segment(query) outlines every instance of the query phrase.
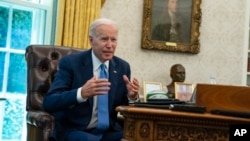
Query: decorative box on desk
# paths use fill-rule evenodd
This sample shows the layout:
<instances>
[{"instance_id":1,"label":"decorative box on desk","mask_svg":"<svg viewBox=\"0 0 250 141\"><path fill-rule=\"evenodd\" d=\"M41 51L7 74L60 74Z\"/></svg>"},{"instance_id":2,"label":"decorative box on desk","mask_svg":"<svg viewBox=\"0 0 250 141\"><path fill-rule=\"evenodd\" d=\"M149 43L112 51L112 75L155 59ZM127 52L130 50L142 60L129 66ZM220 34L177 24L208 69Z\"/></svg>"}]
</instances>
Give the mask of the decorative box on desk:
<instances>
[{"instance_id":1,"label":"decorative box on desk","mask_svg":"<svg viewBox=\"0 0 250 141\"><path fill-rule=\"evenodd\" d=\"M229 110L241 112L250 112L250 87L248 86L237 86L229 85L209 84L197 84L196 99L196 104L199 106L205 106L208 112L215 109L225 110Z\"/></svg>"},{"instance_id":2,"label":"decorative box on desk","mask_svg":"<svg viewBox=\"0 0 250 141\"><path fill-rule=\"evenodd\" d=\"M124 119L124 133L122 141L164 141L173 140L178 141L182 140L193 141L229 141L229 126L233 124L250 124L250 119L248 118L231 117L227 116L215 115L208 113L201 114L199 113L182 112L167 110L169 109L150 108L130 106L119 106L115 109L123 115Z\"/></svg>"}]
</instances>

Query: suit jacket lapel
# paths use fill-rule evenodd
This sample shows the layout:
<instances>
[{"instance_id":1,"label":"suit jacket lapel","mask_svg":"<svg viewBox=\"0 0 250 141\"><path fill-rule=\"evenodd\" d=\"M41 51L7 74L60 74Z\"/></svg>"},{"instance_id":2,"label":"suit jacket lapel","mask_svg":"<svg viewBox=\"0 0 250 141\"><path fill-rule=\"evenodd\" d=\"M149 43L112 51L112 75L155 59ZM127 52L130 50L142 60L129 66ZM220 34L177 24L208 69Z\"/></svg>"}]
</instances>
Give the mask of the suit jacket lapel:
<instances>
[{"instance_id":1,"label":"suit jacket lapel","mask_svg":"<svg viewBox=\"0 0 250 141\"><path fill-rule=\"evenodd\" d=\"M84 73L86 73L83 76L82 80L87 81L91 78L93 77L93 64L92 60L91 51L93 49L91 49L87 51L86 52L83 56L82 58L83 62L82 60L82 65L80 70ZM88 99L89 103L92 108L93 106L93 97L89 98Z\"/></svg>"},{"instance_id":2,"label":"suit jacket lapel","mask_svg":"<svg viewBox=\"0 0 250 141\"><path fill-rule=\"evenodd\" d=\"M109 92L109 110L110 112L111 108L113 105L115 98L116 91L117 89L119 72L118 67L117 69L116 64L113 59L111 59L109 65L109 80L111 84L111 88Z\"/></svg>"}]
</instances>

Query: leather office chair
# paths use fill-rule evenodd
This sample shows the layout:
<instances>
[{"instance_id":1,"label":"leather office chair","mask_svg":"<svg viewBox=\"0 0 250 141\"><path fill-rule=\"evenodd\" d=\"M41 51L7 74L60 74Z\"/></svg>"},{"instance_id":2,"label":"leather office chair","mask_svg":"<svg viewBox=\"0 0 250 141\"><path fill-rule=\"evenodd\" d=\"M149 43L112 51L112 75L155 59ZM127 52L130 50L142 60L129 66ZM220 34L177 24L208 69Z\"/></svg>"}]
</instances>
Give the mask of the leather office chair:
<instances>
[{"instance_id":1,"label":"leather office chair","mask_svg":"<svg viewBox=\"0 0 250 141\"><path fill-rule=\"evenodd\" d=\"M47 92L53 79L56 72L59 61L65 55L81 51L85 51L83 49L79 49L70 47L57 46L47 45L31 45L26 48L25 58L26 56L27 68L27 99L26 103L27 117L26 122L27 120L27 141L49 141L49 136L52 132L54 127L54 120L53 116L43 110L42 105L43 97Z\"/></svg>"}]
</instances>

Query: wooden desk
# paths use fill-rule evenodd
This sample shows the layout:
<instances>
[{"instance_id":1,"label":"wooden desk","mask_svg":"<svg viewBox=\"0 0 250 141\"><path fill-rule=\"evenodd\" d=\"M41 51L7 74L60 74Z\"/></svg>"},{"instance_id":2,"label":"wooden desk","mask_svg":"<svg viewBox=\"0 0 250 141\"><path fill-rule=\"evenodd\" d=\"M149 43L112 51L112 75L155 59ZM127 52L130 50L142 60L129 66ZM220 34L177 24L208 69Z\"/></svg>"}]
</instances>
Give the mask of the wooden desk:
<instances>
[{"instance_id":1,"label":"wooden desk","mask_svg":"<svg viewBox=\"0 0 250 141\"><path fill-rule=\"evenodd\" d=\"M173 111L166 109L149 108L129 106L120 106L115 109L118 111L124 116L124 133L122 141L184 141L229 141L229 126L232 124L250 124L250 118L242 118L225 116L215 115L209 113L201 114L197 113L181 112Z\"/></svg>"}]
</instances>

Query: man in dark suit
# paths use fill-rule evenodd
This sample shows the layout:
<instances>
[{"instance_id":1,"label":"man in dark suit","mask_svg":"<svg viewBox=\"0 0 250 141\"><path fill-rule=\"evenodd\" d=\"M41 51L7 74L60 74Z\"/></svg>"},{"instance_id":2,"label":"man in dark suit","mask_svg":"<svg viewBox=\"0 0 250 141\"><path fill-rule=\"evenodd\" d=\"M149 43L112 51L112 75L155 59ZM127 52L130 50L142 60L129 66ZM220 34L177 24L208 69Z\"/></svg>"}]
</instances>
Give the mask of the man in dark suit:
<instances>
[{"instance_id":1,"label":"man in dark suit","mask_svg":"<svg viewBox=\"0 0 250 141\"><path fill-rule=\"evenodd\" d=\"M140 88L138 80L135 77L131 82L129 78L131 74L130 65L125 61L118 57L114 56L115 51L117 44L117 38L118 30L116 24L111 20L102 18L94 21L90 26L89 39L91 45L91 49L87 51L66 56L62 58L59 64L59 69L47 94L44 99L43 104L44 109L54 115L56 123L55 126L55 130L53 133L53 137L58 141L117 141L121 139L123 134L123 130L117 121L117 113L115 108L120 105L128 105L128 101L138 101L138 93ZM99 118L99 109L106 106L108 111L103 113L108 117L107 122L102 123L107 127L100 129L99 127L99 123L104 117ZM101 105L98 104L100 96L108 96L108 101ZM108 78L102 78L100 72L103 71L100 64L103 64L105 70L104 72Z\"/></svg>"}]
</instances>

